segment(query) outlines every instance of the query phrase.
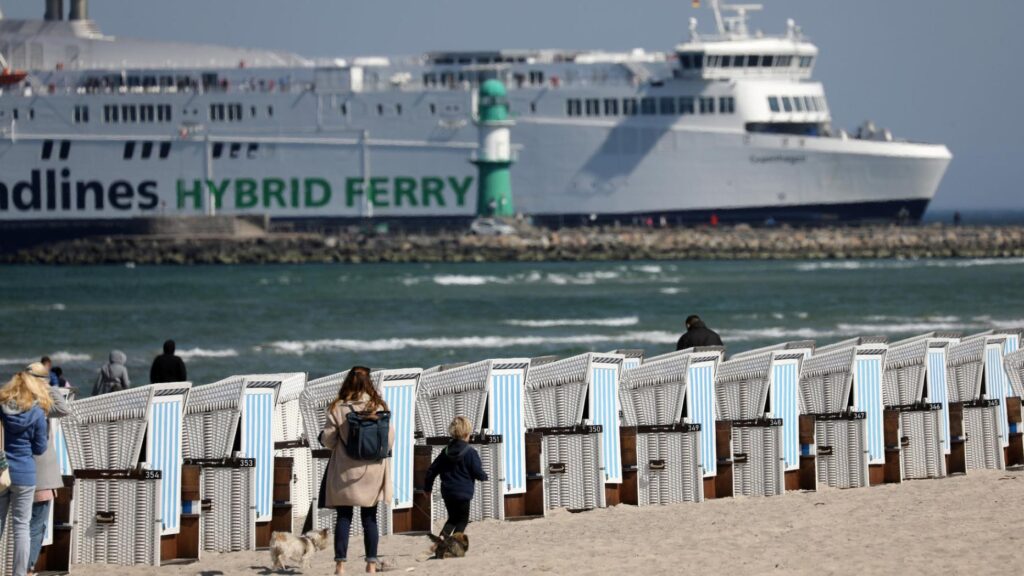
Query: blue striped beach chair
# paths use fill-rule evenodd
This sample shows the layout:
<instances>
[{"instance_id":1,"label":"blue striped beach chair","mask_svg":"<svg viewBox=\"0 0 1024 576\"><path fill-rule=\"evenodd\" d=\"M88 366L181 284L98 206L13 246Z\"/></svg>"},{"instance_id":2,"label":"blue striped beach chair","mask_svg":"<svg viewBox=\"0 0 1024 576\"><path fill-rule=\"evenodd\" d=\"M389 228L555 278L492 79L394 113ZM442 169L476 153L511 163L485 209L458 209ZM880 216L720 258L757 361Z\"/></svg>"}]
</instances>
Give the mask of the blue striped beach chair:
<instances>
[{"instance_id":1,"label":"blue striped beach chair","mask_svg":"<svg viewBox=\"0 0 1024 576\"><path fill-rule=\"evenodd\" d=\"M264 444L268 449L261 454L264 464L273 457L269 422L274 402L257 402L255 407L249 405L249 396L246 378L236 376L194 388L186 403L184 432L186 464L200 466L200 500L187 503L187 510L201 515L201 550L227 552L256 549L257 492L259 456L242 457L247 453L256 453L254 438L246 435L255 433L262 415L266 417ZM262 389L261 396L276 395L276 388ZM265 510L273 503L264 500Z\"/></svg>"},{"instance_id":2,"label":"blue striped beach chair","mask_svg":"<svg viewBox=\"0 0 1024 576\"><path fill-rule=\"evenodd\" d=\"M395 428L395 442L392 459L393 500L378 507L378 523L382 534L388 534L413 531L420 526L416 514L413 474L415 459L414 440L416 392L422 370L418 368L388 370L374 370L370 376L392 412L392 423ZM348 371L309 381L300 398L300 409L307 439L312 449L314 474L310 488L312 505L308 525L315 529L334 529L336 516L333 509L319 507L318 500L320 483L327 472L330 453L318 440L326 420L326 410L336 397ZM352 528L354 534L361 534L361 524L354 522Z\"/></svg>"},{"instance_id":3,"label":"blue striped beach chair","mask_svg":"<svg viewBox=\"0 0 1024 576\"><path fill-rule=\"evenodd\" d=\"M524 358L486 360L469 364L433 368L423 373L417 395L417 422L424 444L431 447L430 460L434 459L448 442L447 426L456 415L468 418L473 426L473 436L470 441L478 450L489 479L476 490L470 513L471 521L505 518L505 498L514 499L513 510L521 510L524 504L526 491L525 438L526 431L523 400L523 386L531 360ZM439 485L435 485L432 497L432 520L434 525L443 520L444 514Z\"/></svg>"},{"instance_id":4,"label":"blue striped beach chair","mask_svg":"<svg viewBox=\"0 0 1024 576\"><path fill-rule=\"evenodd\" d=\"M614 350L608 353L622 355L624 358L622 366L623 371L629 370L637 367L643 363L645 354L644 350L640 349L620 349L618 350Z\"/></svg>"},{"instance_id":5,"label":"blue striped beach chair","mask_svg":"<svg viewBox=\"0 0 1024 576\"><path fill-rule=\"evenodd\" d=\"M1003 365L1003 357L1007 336L1000 334L984 333L965 338L949 348L947 359L947 371L949 401L962 406L966 469L1003 469L1005 465L1005 450L1008 445L1008 426L1006 410L1006 402L1009 385Z\"/></svg>"},{"instance_id":6,"label":"blue striped beach chair","mask_svg":"<svg viewBox=\"0 0 1024 576\"><path fill-rule=\"evenodd\" d=\"M587 353L538 365L531 364L526 381L526 419L528 434L540 439L546 500L545 509L564 507L572 509L588 509L606 506L605 485L619 485L622 481L618 385L623 356L614 354Z\"/></svg>"},{"instance_id":7,"label":"blue striped beach chair","mask_svg":"<svg viewBox=\"0 0 1024 576\"><path fill-rule=\"evenodd\" d=\"M674 352L653 358L631 369L624 370L620 390L624 443L628 434L635 434L635 461L624 461L626 475L635 474L637 497L634 503L640 506L670 504L680 502L701 502L704 498L704 470L702 466L701 440L703 432L701 423L685 422L684 410L690 395L690 363L700 357L689 352ZM628 458L629 449L623 453Z\"/></svg>"},{"instance_id":8,"label":"blue striped beach chair","mask_svg":"<svg viewBox=\"0 0 1024 576\"><path fill-rule=\"evenodd\" d=\"M801 407L800 394L800 375L803 362L813 348L813 343L798 342L740 354L722 363L719 368L716 380L716 391L720 419L733 422L732 448L734 457L733 470L734 492L743 495L781 495L788 484L792 490L801 487L799 476L801 460L801 448L799 432Z\"/></svg>"},{"instance_id":9,"label":"blue striped beach chair","mask_svg":"<svg viewBox=\"0 0 1024 576\"><path fill-rule=\"evenodd\" d=\"M804 361L801 377L801 394L805 411L815 417L816 464L819 482L837 488L865 487L871 484L870 465L884 470L885 460L884 429L884 408L882 396L882 377L887 346L884 338L855 338L817 349L812 356Z\"/></svg>"},{"instance_id":10,"label":"blue striped beach chair","mask_svg":"<svg viewBox=\"0 0 1024 576\"><path fill-rule=\"evenodd\" d=\"M161 536L174 536L181 531L182 412L192 386L188 382L150 385L71 402L72 415L61 420L69 458L75 480L75 520L72 535L72 557L74 563L145 564L159 567L161 560Z\"/></svg>"},{"instance_id":11,"label":"blue striped beach chair","mask_svg":"<svg viewBox=\"0 0 1024 576\"><path fill-rule=\"evenodd\" d=\"M951 453L949 400L946 379L946 355L949 347L959 341L960 334L948 332L930 332L894 343L890 347L886 359L883 385L883 398L886 409L899 413L899 445L903 477L909 479L934 478L944 477L947 473L947 459Z\"/></svg>"},{"instance_id":12,"label":"blue striped beach chair","mask_svg":"<svg viewBox=\"0 0 1024 576\"><path fill-rule=\"evenodd\" d=\"M302 522L309 510L311 499L310 487L313 470L311 451L305 437L299 405L299 398L306 385L306 374L302 372L249 376L249 378L263 380L280 380L281 384L279 390L273 418L273 439L276 458L292 458L293 470L290 494L293 522Z\"/></svg>"}]
</instances>

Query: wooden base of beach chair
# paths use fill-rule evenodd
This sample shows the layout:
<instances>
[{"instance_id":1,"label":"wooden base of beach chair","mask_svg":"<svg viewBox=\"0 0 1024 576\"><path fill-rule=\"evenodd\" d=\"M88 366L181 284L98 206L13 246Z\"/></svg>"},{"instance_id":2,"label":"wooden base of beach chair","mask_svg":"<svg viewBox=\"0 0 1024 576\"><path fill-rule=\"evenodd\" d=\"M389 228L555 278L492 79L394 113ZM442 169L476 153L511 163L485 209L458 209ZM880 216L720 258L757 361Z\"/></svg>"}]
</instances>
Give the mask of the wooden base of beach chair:
<instances>
[{"instance_id":1,"label":"wooden base of beach chair","mask_svg":"<svg viewBox=\"0 0 1024 576\"><path fill-rule=\"evenodd\" d=\"M64 487L57 490L52 504L53 508L53 532L51 544L41 547L39 558L34 568L35 572L46 572L67 573L70 568L72 524L72 504L74 480L73 476L63 476Z\"/></svg>"},{"instance_id":2,"label":"wooden base of beach chair","mask_svg":"<svg viewBox=\"0 0 1024 576\"><path fill-rule=\"evenodd\" d=\"M732 423L728 421L715 421L716 436L715 443L717 463L717 472L714 478L714 484L711 492L714 498L732 497L734 493L732 453ZM707 488L707 482L705 482L705 498L709 498Z\"/></svg>"},{"instance_id":3,"label":"wooden base of beach chair","mask_svg":"<svg viewBox=\"0 0 1024 576\"><path fill-rule=\"evenodd\" d=\"M1008 445L1005 449L1004 461L1007 467L1024 465L1024 428L1022 424L1024 413L1022 409L1022 399L1018 397L1006 397L1006 405L1008 424Z\"/></svg>"},{"instance_id":4,"label":"wooden base of beach chair","mask_svg":"<svg viewBox=\"0 0 1024 576\"><path fill-rule=\"evenodd\" d=\"M277 531L290 533L294 531L294 513L291 501L291 490L293 475L293 459L288 457L275 457L274 462L272 492L273 503L271 521L257 522L255 536L257 549L269 548L271 534Z\"/></svg>"}]
</instances>

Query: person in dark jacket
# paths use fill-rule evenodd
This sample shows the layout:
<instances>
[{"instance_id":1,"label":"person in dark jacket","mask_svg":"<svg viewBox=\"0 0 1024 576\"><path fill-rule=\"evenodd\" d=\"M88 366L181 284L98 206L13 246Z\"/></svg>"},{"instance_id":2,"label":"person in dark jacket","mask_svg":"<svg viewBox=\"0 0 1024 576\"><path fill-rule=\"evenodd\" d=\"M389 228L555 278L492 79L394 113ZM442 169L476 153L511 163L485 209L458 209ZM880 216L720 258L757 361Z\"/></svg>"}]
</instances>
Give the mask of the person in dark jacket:
<instances>
[{"instance_id":1,"label":"person in dark jacket","mask_svg":"<svg viewBox=\"0 0 1024 576\"><path fill-rule=\"evenodd\" d=\"M435 478L439 476L441 480L441 494L444 501L448 517L441 533L447 536L457 533L464 532L469 522L470 505L475 491L475 481L485 481L489 479L483 469L479 453L467 443L472 431L472 425L467 418L458 415L449 426L450 442L429 467L426 476L426 489L428 493L432 491Z\"/></svg>"},{"instance_id":2,"label":"person in dark jacket","mask_svg":"<svg viewBox=\"0 0 1024 576\"><path fill-rule=\"evenodd\" d=\"M150 374L150 380L152 384L172 382L182 382L187 381L187 374L184 361L179 357L175 355L176 346L174 340L166 340L163 345L163 354L157 356L152 363Z\"/></svg>"},{"instance_id":3,"label":"person in dark jacket","mask_svg":"<svg viewBox=\"0 0 1024 576\"><path fill-rule=\"evenodd\" d=\"M679 338L676 348L677 351L700 346L722 346L723 342L718 334L706 326L699 316L695 315L688 316L685 323L687 331Z\"/></svg>"},{"instance_id":4,"label":"person in dark jacket","mask_svg":"<svg viewBox=\"0 0 1024 576\"><path fill-rule=\"evenodd\" d=\"M40 361L40 362L45 368L49 373L48 381L50 386L59 386L59 375L52 366L52 360L47 356L43 356Z\"/></svg>"}]
</instances>

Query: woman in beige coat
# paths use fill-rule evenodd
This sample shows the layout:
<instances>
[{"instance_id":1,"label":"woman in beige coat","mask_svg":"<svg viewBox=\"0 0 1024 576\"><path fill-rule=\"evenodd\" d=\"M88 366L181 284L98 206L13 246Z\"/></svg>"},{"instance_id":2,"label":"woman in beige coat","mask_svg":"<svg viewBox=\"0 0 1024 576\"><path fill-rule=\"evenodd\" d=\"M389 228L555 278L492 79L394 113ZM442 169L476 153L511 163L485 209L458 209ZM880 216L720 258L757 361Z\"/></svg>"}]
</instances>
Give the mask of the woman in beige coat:
<instances>
[{"instance_id":1,"label":"woman in beige coat","mask_svg":"<svg viewBox=\"0 0 1024 576\"><path fill-rule=\"evenodd\" d=\"M323 445L332 451L325 477L325 505L336 509L335 548L336 574L343 574L354 508L359 507L363 530L367 573L375 573L378 565L377 551L379 536L377 521L377 504L392 498L391 462L389 458L379 461L354 460L346 451L345 443L349 434L347 416L354 410L361 413L374 413L388 410L386 403L373 385L369 369L355 366L349 372L339 391L338 397L328 408L325 426L320 438ZM389 432L389 447L393 447L395 430L391 426Z\"/></svg>"}]
</instances>

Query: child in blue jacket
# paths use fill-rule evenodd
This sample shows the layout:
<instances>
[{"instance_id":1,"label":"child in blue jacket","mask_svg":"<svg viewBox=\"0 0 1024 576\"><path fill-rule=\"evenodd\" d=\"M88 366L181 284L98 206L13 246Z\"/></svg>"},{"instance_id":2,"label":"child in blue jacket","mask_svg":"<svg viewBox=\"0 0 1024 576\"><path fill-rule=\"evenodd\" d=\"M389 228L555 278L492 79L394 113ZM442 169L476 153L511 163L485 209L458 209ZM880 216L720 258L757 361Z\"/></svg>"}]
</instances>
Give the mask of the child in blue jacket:
<instances>
[{"instance_id":1,"label":"child in blue jacket","mask_svg":"<svg viewBox=\"0 0 1024 576\"><path fill-rule=\"evenodd\" d=\"M453 420L448 429L451 440L430 466L426 475L426 490L431 493L435 478L441 477L441 492L449 518L442 529L442 535L449 536L455 533L464 532L469 522L470 506L475 490L475 481L485 481L489 479L483 469L479 454L468 443L472 430L472 425L466 417L458 416Z\"/></svg>"}]
</instances>

